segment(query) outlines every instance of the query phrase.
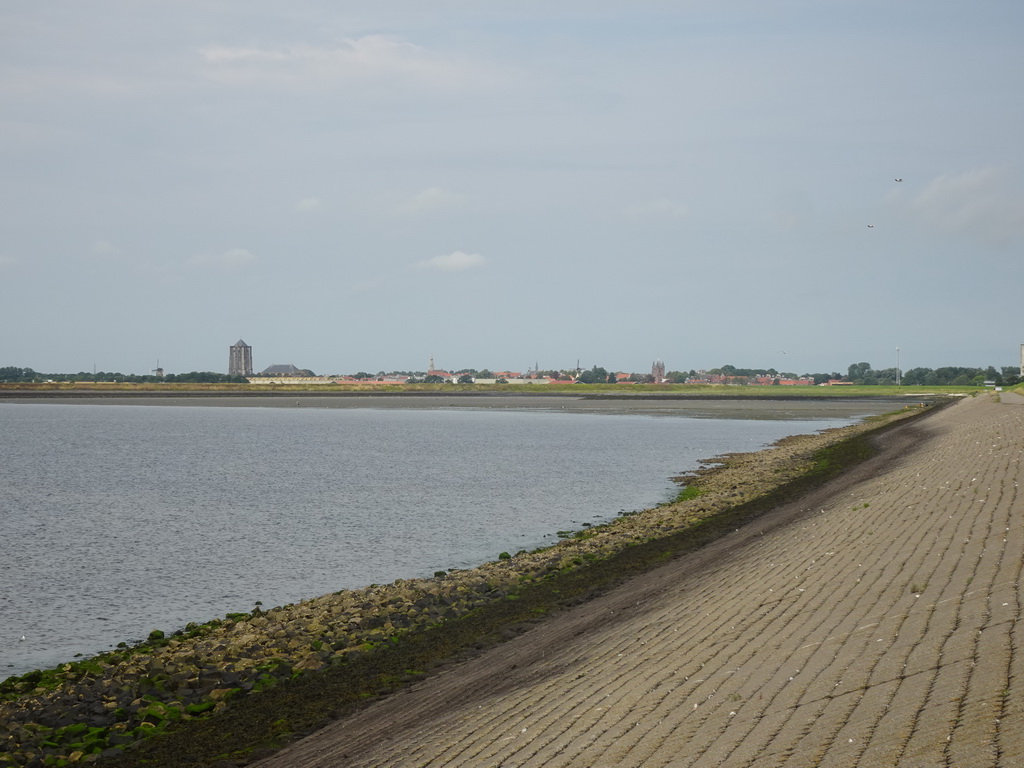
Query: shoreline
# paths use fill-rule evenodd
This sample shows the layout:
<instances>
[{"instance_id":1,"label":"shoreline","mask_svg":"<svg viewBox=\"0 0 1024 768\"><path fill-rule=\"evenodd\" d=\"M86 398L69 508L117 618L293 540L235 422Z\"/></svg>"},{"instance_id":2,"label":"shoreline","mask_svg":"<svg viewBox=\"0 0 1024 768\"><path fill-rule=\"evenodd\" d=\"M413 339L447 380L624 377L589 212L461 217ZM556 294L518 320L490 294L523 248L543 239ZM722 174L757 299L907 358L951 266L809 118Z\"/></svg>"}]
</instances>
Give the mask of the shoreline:
<instances>
[{"instance_id":1,"label":"shoreline","mask_svg":"<svg viewBox=\"0 0 1024 768\"><path fill-rule=\"evenodd\" d=\"M1024 676L1021 671L1024 546L1024 396L1005 393L963 400L915 422L871 436L877 453L808 493L780 503L692 554L672 560L451 669L306 737L258 763L260 768L366 768L383 765L616 766L899 766L946 765L980 768L1024 765Z\"/></svg>"},{"instance_id":2,"label":"shoreline","mask_svg":"<svg viewBox=\"0 0 1024 768\"><path fill-rule=\"evenodd\" d=\"M76 711L83 702L94 709L100 705L119 716L104 720L94 713L87 718L104 732L103 750L111 757L138 736L137 728L161 728L182 720L198 725L204 712L242 711L262 697L241 698L238 711L227 702L245 691L285 691L294 675L310 681L320 679L329 668L353 667L397 641L433 631L432 627L457 627L471 614L507 604L512 597L567 574L579 573L648 543L666 540L727 510L757 503L809 474L813 452L887 427L869 421L820 433L789 438L764 451L720 457L716 464L686 479L701 491L699 496L635 514L584 531L549 548L516 555L472 569L429 579L399 580L390 585L341 592L289 606L237 616L189 630L172 638L156 638L123 654L107 654L63 667L52 679L59 687L52 691L38 690L39 679L18 682L20 705L3 704L0 711L14 722L34 722L52 739L58 722L51 719L54 710ZM141 699L140 680L162 679L166 695ZM888 425L919 414L915 407L884 420Z\"/></svg>"}]
</instances>

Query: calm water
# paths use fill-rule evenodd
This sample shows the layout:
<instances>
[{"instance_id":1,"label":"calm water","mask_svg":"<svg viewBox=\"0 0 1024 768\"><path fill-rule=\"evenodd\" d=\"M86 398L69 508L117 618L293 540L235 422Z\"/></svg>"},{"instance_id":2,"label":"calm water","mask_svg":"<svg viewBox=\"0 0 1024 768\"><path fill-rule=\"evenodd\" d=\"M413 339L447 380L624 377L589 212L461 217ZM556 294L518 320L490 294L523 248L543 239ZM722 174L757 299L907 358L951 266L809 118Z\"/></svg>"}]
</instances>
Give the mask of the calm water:
<instances>
[{"instance_id":1,"label":"calm water","mask_svg":"<svg viewBox=\"0 0 1024 768\"><path fill-rule=\"evenodd\" d=\"M137 641L156 628L169 631L236 611L285 604L337 590L477 565L499 555L555 542L558 530L575 529L667 500L677 490L670 478L722 452L755 450L786 435L818 431L848 420L758 421L496 410L377 410L0 404L0 678L105 650L121 641Z\"/></svg>"}]
</instances>

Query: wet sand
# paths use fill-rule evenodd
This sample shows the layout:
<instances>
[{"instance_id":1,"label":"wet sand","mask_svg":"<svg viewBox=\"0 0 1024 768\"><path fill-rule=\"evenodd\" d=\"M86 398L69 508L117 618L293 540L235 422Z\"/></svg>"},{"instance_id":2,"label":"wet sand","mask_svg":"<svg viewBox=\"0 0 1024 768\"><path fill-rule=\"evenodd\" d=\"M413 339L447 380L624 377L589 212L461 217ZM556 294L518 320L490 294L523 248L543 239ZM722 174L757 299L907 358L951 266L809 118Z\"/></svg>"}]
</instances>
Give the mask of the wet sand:
<instances>
[{"instance_id":1,"label":"wet sand","mask_svg":"<svg viewBox=\"0 0 1024 768\"><path fill-rule=\"evenodd\" d=\"M275 394L199 393L185 395L158 393L141 394L119 393L0 393L0 403L82 405L316 408L415 409L521 409L589 413L667 415L711 418L772 419L808 419L853 418L889 412L929 397L910 394L902 398L844 398L796 397L644 396L614 395L463 393L442 394L424 393L318 393L314 391Z\"/></svg>"},{"instance_id":2,"label":"wet sand","mask_svg":"<svg viewBox=\"0 0 1024 768\"><path fill-rule=\"evenodd\" d=\"M1016 766L1024 764L1024 645L1020 587L1024 556L1024 500L1017 489L1024 478L1024 398L1008 393L966 399L908 427L882 433L879 455L799 501L780 507L695 554L678 559L578 608L564 612L510 641L303 739L260 764L263 768L331 766L565 766L744 766Z\"/></svg>"}]
</instances>

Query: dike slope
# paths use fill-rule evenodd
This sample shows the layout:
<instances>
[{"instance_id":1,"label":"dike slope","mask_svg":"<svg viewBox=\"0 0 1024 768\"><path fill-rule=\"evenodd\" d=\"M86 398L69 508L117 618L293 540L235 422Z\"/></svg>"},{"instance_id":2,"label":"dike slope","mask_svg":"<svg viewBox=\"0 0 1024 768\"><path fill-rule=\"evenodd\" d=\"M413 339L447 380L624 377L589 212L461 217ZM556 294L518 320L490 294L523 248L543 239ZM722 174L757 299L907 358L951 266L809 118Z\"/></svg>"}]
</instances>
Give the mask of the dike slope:
<instances>
[{"instance_id":1,"label":"dike slope","mask_svg":"<svg viewBox=\"0 0 1024 768\"><path fill-rule=\"evenodd\" d=\"M602 766L721 766L751 768L774 766L1024 766L1024 626L1021 622L1021 571L1024 564L1024 466L1024 397L1006 394L968 399L879 438L881 453L833 482L766 514L691 555L674 560L477 657L300 741L259 764L261 768L339 766L528 766L596 768Z\"/></svg>"}]
</instances>

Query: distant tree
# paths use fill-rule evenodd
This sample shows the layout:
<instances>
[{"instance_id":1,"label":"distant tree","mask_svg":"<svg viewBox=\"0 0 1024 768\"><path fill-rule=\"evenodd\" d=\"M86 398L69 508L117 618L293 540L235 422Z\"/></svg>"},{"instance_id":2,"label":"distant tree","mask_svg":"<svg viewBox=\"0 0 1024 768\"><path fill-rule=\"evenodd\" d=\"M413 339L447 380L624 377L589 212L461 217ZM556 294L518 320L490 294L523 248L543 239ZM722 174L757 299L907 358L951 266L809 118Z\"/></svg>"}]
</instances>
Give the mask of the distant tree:
<instances>
[{"instance_id":1,"label":"distant tree","mask_svg":"<svg viewBox=\"0 0 1024 768\"><path fill-rule=\"evenodd\" d=\"M490 370L486 369L481 369L477 374L477 378L485 379L489 379L494 378L494 374Z\"/></svg>"},{"instance_id":2,"label":"distant tree","mask_svg":"<svg viewBox=\"0 0 1024 768\"><path fill-rule=\"evenodd\" d=\"M458 377L458 384L470 384L474 383L474 379L472 375L468 373L464 373Z\"/></svg>"},{"instance_id":3,"label":"distant tree","mask_svg":"<svg viewBox=\"0 0 1024 768\"><path fill-rule=\"evenodd\" d=\"M852 363L848 369L847 379L852 382L858 384L867 384L870 377L871 366L868 362Z\"/></svg>"},{"instance_id":4,"label":"distant tree","mask_svg":"<svg viewBox=\"0 0 1024 768\"><path fill-rule=\"evenodd\" d=\"M926 384L927 376L932 372L930 368L916 367L904 372L901 379L903 384L911 386L921 386Z\"/></svg>"},{"instance_id":5,"label":"distant tree","mask_svg":"<svg viewBox=\"0 0 1024 768\"><path fill-rule=\"evenodd\" d=\"M871 372L871 379L870 383L882 385L895 385L897 377L895 368L890 368Z\"/></svg>"},{"instance_id":6,"label":"distant tree","mask_svg":"<svg viewBox=\"0 0 1024 768\"><path fill-rule=\"evenodd\" d=\"M607 376L607 382L613 384L618 383L618 378L616 372L609 372Z\"/></svg>"},{"instance_id":7,"label":"distant tree","mask_svg":"<svg viewBox=\"0 0 1024 768\"><path fill-rule=\"evenodd\" d=\"M602 383L608 382L608 371L602 367L594 366L590 371L582 371L577 378L578 381L585 384Z\"/></svg>"},{"instance_id":8,"label":"distant tree","mask_svg":"<svg viewBox=\"0 0 1024 768\"><path fill-rule=\"evenodd\" d=\"M7 382L31 382L42 377L30 368L10 367L0 368L0 381Z\"/></svg>"},{"instance_id":9,"label":"distant tree","mask_svg":"<svg viewBox=\"0 0 1024 768\"><path fill-rule=\"evenodd\" d=\"M508 382L506 378L502 377L498 377L496 380L496 384L507 384Z\"/></svg>"},{"instance_id":10,"label":"distant tree","mask_svg":"<svg viewBox=\"0 0 1024 768\"><path fill-rule=\"evenodd\" d=\"M423 383L432 384L440 383L444 383L445 379L441 376L436 374L428 374L423 379Z\"/></svg>"},{"instance_id":11,"label":"distant tree","mask_svg":"<svg viewBox=\"0 0 1024 768\"><path fill-rule=\"evenodd\" d=\"M187 373L177 374L173 380L180 383L229 383L240 377L232 377L225 374L207 371L201 372L194 371ZM165 380L171 380L172 375L165 377ZM115 375L120 376L120 374Z\"/></svg>"}]
</instances>

